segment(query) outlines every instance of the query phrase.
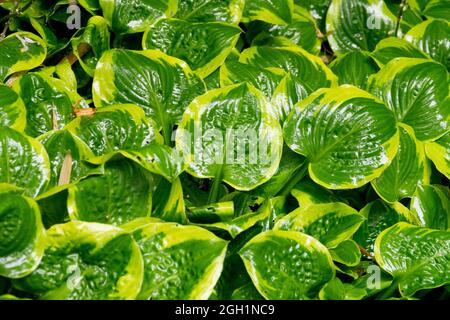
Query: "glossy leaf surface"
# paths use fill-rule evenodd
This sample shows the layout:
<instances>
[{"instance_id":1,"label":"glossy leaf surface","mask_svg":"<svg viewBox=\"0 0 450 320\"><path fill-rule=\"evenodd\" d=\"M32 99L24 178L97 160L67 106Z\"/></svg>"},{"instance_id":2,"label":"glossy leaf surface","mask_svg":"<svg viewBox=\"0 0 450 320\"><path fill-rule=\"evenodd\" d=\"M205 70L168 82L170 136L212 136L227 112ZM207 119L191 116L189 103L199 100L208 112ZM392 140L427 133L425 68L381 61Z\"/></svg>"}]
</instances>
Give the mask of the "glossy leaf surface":
<instances>
[{"instance_id":1,"label":"glossy leaf surface","mask_svg":"<svg viewBox=\"0 0 450 320\"><path fill-rule=\"evenodd\" d=\"M397 121L404 123L412 127L417 138L422 141L434 140L445 134L449 127L450 104L448 84L448 72L441 64L426 60L421 59L403 58L399 58L390 62L369 80L369 91L384 101L387 107L392 110L396 117Z\"/></svg>"},{"instance_id":2,"label":"glossy leaf surface","mask_svg":"<svg viewBox=\"0 0 450 320\"><path fill-rule=\"evenodd\" d=\"M177 1L171 0L137 0L133 1L119 0L100 0L99 3L103 11L104 17L115 32L120 33L127 33L142 32L150 25L159 18L175 14L177 6Z\"/></svg>"},{"instance_id":3,"label":"glossy leaf surface","mask_svg":"<svg viewBox=\"0 0 450 320\"><path fill-rule=\"evenodd\" d=\"M126 223L136 218L150 216L152 204L152 191L153 187L152 178L144 173L142 169L136 164L128 160L120 160L106 163L104 174L89 177L69 188L68 205L68 211L72 220L78 220L90 222L109 223L107 224L120 225Z\"/></svg>"},{"instance_id":4,"label":"glossy leaf surface","mask_svg":"<svg viewBox=\"0 0 450 320\"><path fill-rule=\"evenodd\" d=\"M161 137L157 131L155 123L147 119L142 109L133 105L116 105L98 109L93 116L85 116L79 117L72 121L66 128L81 139L92 151L94 155L100 157L119 150L136 150L146 146L153 142L161 142Z\"/></svg>"},{"instance_id":5,"label":"glossy leaf surface","mask_svg":"<svg viewBox=\"0 0 450 320\"><path fill-rule=\"evenodd\" d=\"M167 143L169 143L172 131L172 126L180 121L181 117L189 103L197 96L204 92L204 84L191 70L186 63L156 50L135 51L118 49L105 52L100 60L94 75L93 92L93 98L97 108L115 104L128 103L135 104L142 107L148 117L152 118L163 131Z\"/></svg>"},{"instance_id":6,"label":"glossy leaf surface","mask_svg":"<svg viewBox=\"0 0 450 320\"><path fill-rule=\"evenodd\" d=\"M239 253L243 259L247 270L256 288L267 299L286 299L290 300L307 299L316 295L319 289L333 277L334 273L331 257L328 251L320 242L309 236L298 232L286 231L267 231L256 236L244 246Z\"/></svg>"},{"instance_id":7,"label":"glossy leaf surface","mask_svg":"<svg viewBox=\"0 0 450 320\"><path fill-rule=\"evenodd\" d=\"M144 223L139 224L131 223L124 228L132 232L144 256L144 281L137 299L168 300L166 299L207 299L211 294L215 284L219 277L222 269L227 243L206 230L193 226L183 226L172 223Z\"/></svg>"},{"instance_id":8,"label":"glossy leaf surface","mask_svg":"<svg viewBox=\"0 0 450 320\"><path fill-rule=\"evenodd\" d=\"M429 174L427 166L423 143L417 141L411 128L407 127L399 127L400 137L399 148L396 155L388 168L376 179L372 181L372 185L379 195L388 202L394 202L413 195L418 186L429 181Z\"/></svg>"},{"instance_id":9,"label":"glossy leaf surface","mask_svg":"<svg viewBox=\"0 0 450 320\"><path fill-rule=\"evenodd\" d=\"M209 75L222 64L235 46L241 32L240 28L236 26L223 23L214 22L202 23L194 23L177 19L162 19L155 23L145 34L143 40L143 47L146 49L158 49L167 54L178 58L188 63L192 70L203 79Z\"/></svg>"},{"instance_id":10,"label":"glossy leaf surface","mask_svg":"<svg viewBox=\"0 0 450 320\"><path fill-rule=\"evenodd\" d=\"M184 153L186 163L189 163L188 173L201 178L219 178L239 190L248 190L252 189L268 180L277 170L281 158L282 146L281 129L270 105L261 93L252 86L245 83L210 91L206 94L197 98L188 108L184 116L176 138L177 148Z\"/></svg>"},{"instance_id":11,"label":"glossy leaf surface","mask_svg":"<svg viewBox=\"0 0 450 320\"><path fill-rule=\"evenodd\" d=\"M26 123L26 110L22 100L17 93L5 85L0 85L0 125L2 126L9 127L18 131L23 131L25 127Z\"/></svg>"},{"instance_id":12,"label":"glossy leaf surface","mask_svg":"<svg viewBox=\"0 0 450 320\"><path fill-rule=\"evenodd\" d=\"M54 226L47 231L46 249L42 261L37 269L26 277L15 281L14 286L23 290L37 295L42 299L68 299L75 300L94 299L98 300L117 299L133 299L138 295L143 279L143 262L141 253L138 246L131 236L121 229L111 226L102 224L82 222L71 222Z\"/></svg>"},{"instance_id":13,"label":"glossy leaf surface","mask_svg":"<svg viewBox=\"0 0 450 320\"><path fill-rule=\"evenodd\" d=\"M406 221L410 223L417 223L418 221L409 211L406 207L399 203L387 204L381 200L376 200L369 203L360 211L361 215L365 217L365 220L353 237L355 241L373 255L375 239L382 231L401 221Z\"/></svg>"},{"instance_id":14,"label":"glossy leaf surface","mask_svg":"<svg viewBox=\"0 0 450 320\"><path fill-rule=\"evenodd\" d=\"M310 235L317 239L323 244L329 248L333 248L337 246L342 242L350 238L364 221L364 217L358 214L356 210L343 203L330 203L328 204L317 204L304 208L300 208L295 210L286 216L280 219L276 224L275 229L282 230L289 230L302 232Z\"/></svg>"},{"instance_id":15,"label":"glossy leaf surface","mask_svg":"<svg viewBox=\"0 0 450 320\"><path fill-rule=\"evenodd\" d=\"M434 229L447 230L450 225L450 193L447 187L439 185L424 185L417 188L416 192L412 198L410 208L412 213L416 215L420 222L420 225L426 227Z\"/></svg>"},{"instance_id":16,"label":"glossy leaf surface","mask_svg":"<svg viewBox=\"0 0 450 320\"><path fill-rule=\"evenodd\" d=\"M46 186L50 178L50 165L48 155L41 143L36 140L14 130L6 127L0 127L0 183L8 183L24 189L24 194L31 197L36 197Z\"/></svg>"},{"instance_id":17,"label":"glossy leaf surface","mask_svg":"<svg viewBox=\"0 0 450 320\"><path fill-rule=\"evenodd\" d=\"M450 177L450 134L446 134L433 142L426 143L425 148L427 157L432 160L437 169L449 179Z\"/></svg>"},{"instance_id":18,"label":"glossy leaf surface","mask_svg":"<svg viewBox=\"0 0 450 320\"><path fill-rule=\"evenodd\" d=\"M32 199L24 197L12 192L4 192L0 191L0 225L2 232L0 236L0 275L10 278L18 278L23 277L31 273L39 264L44 252L45 231L42 225L40 211L38 206Z\"/></svg>"},{"instance_id":19,"label":"glossy leaf surface","mask_svg":"<svg viewBox=\"0 0 450 320\"><path fill-rule=\"evenodd\" d=\"M394 118L391 112L378 100L366 92L351 86L342 86L335 89L323 89L316 92L301 102L291 112L284 125L284 134L287 145L294 151L307 157L309 161L309 172L312 179L317 183L331 189L343 189L356 188L379 176L390 163L397 152L398 142L398 136Z\"/></svg>"},{"instance_id":20,"label":"glossy leaf surface","mask_svg":"<svg viewBox=\"0 0 450 320\"><path fill-rule=\"evenodd\" d=\"M333 0L328 10L326 20L326 28L330 44L333 50L338 54L343 54L347 52L361 50L372 51L377 43L384 38L394 33L396 18L390 11L383 0Z\"/></svg>"},{"instance_id":21,"label":"glossy leaf surface","mask_svg":"<svg viewBox=\"0 0 450 320\"><path fill-rule=\"evenodd\" d=\"M8 36L0 41L0 81L3 82L10 75L16 72L24 71L36 68L44 61L47 51L45 43L42 39L31 33L27 32L18 32Z\"/></svg>"},{"instance_id":22,"label":"glossy leaf surface","mask_svg":"<svg viewBox=\"0 0 450 320\"><path fill-rule=\"evenodd\" d=\"M411 296L417 291L422 289L433 288L450 282L449 274L447 271L450 267L450 232L434 230L426 228L413 226L406 223L399 223L382 232L377 239L375 243L375 257L378 264L385 270L393 275L398 284L401 294L405 296ZM426 246L422 245L426 242Z\"/></svg>"}]
</instances>

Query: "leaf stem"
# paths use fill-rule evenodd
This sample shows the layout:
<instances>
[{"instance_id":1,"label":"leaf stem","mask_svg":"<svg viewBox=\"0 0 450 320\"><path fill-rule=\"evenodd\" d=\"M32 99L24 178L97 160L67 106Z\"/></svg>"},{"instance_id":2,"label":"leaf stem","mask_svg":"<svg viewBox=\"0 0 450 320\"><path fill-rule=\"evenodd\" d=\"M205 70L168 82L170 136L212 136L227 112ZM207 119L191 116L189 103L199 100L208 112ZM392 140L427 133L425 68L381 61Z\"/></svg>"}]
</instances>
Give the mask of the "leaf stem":
<instances>
[{"instance_id":1,"label":"leaf stem","mask_svg":"<svg viewBox=\"0 0 450 320\"><path fill-rule=\"evenodd\" d=\"M365 248L358 244L358 247L361 253L365 256L369 258L373 259L373 255L365 249Z\"/></svg>"},{"instance_id":2,"label":"leaf stem","mask_svg":"<svg viewBox=\"0 0 450 320\"><path fill-rule=\"evenodd\" d=\"M89 44L85 43L80 43L77 48L79 58L81 59L83 56L91 50L91 46ZM67 58L67 60L71 66L72 65L76 62L78 61L78 57L72 52L71 53L64 57L59 63L60 64L64 62Z\"/></svg>"}]
</instances>

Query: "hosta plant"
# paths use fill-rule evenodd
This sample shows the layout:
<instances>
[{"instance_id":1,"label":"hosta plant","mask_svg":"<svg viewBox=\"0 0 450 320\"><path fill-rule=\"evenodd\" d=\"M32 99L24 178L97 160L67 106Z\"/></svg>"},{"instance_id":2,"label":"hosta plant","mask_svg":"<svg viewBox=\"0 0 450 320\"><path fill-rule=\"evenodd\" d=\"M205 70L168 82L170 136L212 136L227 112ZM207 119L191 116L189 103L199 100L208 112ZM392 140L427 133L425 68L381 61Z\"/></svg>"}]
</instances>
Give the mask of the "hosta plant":
<instances>
[{"instance_id":1,"label":"hosta plant","mask_svg":"<svg viewBox=\"0 0 450 320\"><path fill-rule=\"evenodd\" d=\"M68 1L42 1L0 0L0 300L23 299L238 299L346 300L375 299L448 299L450 295L450 111L449 78L450 32L448 0L419 1L407 0L200 0Z\"/></svg>"}]
</instances>

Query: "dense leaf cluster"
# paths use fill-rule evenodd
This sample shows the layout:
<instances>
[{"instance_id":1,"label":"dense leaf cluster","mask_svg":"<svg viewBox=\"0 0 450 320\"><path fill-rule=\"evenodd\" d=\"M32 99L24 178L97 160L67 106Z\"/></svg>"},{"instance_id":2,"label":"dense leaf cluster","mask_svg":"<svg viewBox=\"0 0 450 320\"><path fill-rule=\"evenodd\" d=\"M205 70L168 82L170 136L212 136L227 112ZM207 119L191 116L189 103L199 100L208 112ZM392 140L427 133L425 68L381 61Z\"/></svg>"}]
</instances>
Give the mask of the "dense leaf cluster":
<instances>
[{"instance_id":1,"label":"dense leaf cluster","mask_svg":"<svg viewBox=\"0 0 450 320\"><path fill-rule=\"evenodd\" d=\"M0 299L448 299L450 292L450 195L448 187L450 172L450 23L450 1L444 0L116 0L6 0L0 1Z\"/></svg>"}]
</instances>

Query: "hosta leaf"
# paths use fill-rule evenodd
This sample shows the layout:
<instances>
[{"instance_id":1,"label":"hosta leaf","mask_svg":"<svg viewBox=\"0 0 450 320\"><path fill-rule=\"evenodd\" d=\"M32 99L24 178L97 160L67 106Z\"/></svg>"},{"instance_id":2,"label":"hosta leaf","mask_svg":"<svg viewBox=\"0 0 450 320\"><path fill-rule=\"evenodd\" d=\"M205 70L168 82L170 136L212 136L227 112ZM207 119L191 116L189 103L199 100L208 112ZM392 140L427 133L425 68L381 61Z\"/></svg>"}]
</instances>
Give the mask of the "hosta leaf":
<instances>
[{"instance_id":1,"label":"hosta leaf","mask_svg":"<svg viewBox=\"0 0 450 320\"><path fill-rule=\"evenodd\" d=\"M119 150L137 150L154 142L161 142L161 137L157 131L154 122L147 119L142 109L134 105L118 105L107 107L97 109L93 116L86 116L78 117L65 127L79 138L91 149L95 156L103 156Z\"/></svg>"},{"instance_id":2,"label":"hosta leaf","mask_svg":"<svg viewBox=\"0 0 450 320\"><path fill-rule=\"evenodd\" d=\"M275 226L276 230L286 230L302 232L310 235L317 239L323 244L329 248L333 248L337 246L342 242L352 237L364 220L363 216L358 214L356 210L345 204L336 202L337 203L320 204L312 205L305 208L300 208L295 210L286 216L279 220Z\"/></svg>"},{"instance_id":3,"label":"hosta leaf","mask_svg":"<svg viewBox=\"0 0 450 320\"><path fill-rule=\"evenodd\" d=\"M429 182L429 176L423 144L415 139L413 130L409 127L405 126L399 126L400 140L398 151L388 168L376 179L371 182L372 186L383 199L388 202L394 202L413 195L417 187L421 184Z\"/></svg>"},{"instance_id":4,"label":"hosta leaf","mask_svg":"<svg viewBox=\"0 0 450 320\"><path fill-rule=\"evenodd\" d=\"M410 208L412 213L417 216L422 226L434 229L447 230L450 226L450 193L448 187L437 185L424 185L417 188L416 192L412 198Z\"/></svg>"},{"instance_id":5,"label":"hosta leaf","mask_svg":"<svg viewBox=\"0 0 450 320\"><path fill-rule=\"evenodd\" d=\"M406 221L410 223L418 223L417 219L410 213L408 209L398 202L393 204L388 204L379 199L378 199L366 205L360 212L366 219L355 234L353 239L370 253L373 253L375 239L382 231L400 221Z\"/></svg>"},{"instance_id":6,"label":"hosta leaf","mask_svg":"<svg viewBox=\"0 0 450 320\"><path fill-rule=\"evenodd\" d=\"M110 49L110 33L108 29L107 21L103 17L95 16L89 19L86 27L78 31L71 40L72 49L74 54L77 57L82 69L92 77L98 61L103 53L104 52ZM80 52L79 47L84 45L89 45L90 50L82 56L80 54L85 52Z\"/></svg>"},{"instance_id":7,"label":"hosta leaf","mask_svg":"<svg viewBox=\"0 0 450 320\"><path fill-rule=\"evenodd\" d=\"M299 207L304 208L314 204L318 204L334 202L339 202L341 201L340 197L336 195L330 190L324 188L316 184L309 179L303 179L292 188L290 192L293 197L298 201Z\"/></svg>"},{"instance_id":8,"label":"hosta leaf","mask_svg":"<svg viewBox=\"0 0 450 320\"><path fill-rule=\"evenodd\" d=\"M279 42L283 43L283 42L299 46L313 54L318 54L321 46L321 41L318 39L315 21L305 9L295 4L292 22L287 25L282 25L272 24L258 20L250 23L247 27L247 37L253 36L252 45L270 45L274 46Z\"/></svg>"},{"instance_id":9,"label":"hosta leaf","mask_svg":"<svg viewBox=\"0 0 450 320\"><path fill-rule=\"evenodd\" d=\"M243 21L246 22L254 20L259 20L274 24L282 25L286 25L292 22L294 7L294 0L253 0L251 1L246 1L244 10L243 15L244 16Z\"/></svg>"},{"instance_id":10,"label":"hosta leaf","mask_svg":"<svg viewBox=\"0 0 450 320\"><path fill-rule=\"evenodd\" d=\"M449 94L449 77L446 68L440 64L435 62L422 59L404 58L399 58L390 62L377 73L369 79L369 91L384 101L387 107L392 110L396 117L397 121L402 122L412 127L417 138L422 141L435 140L444 134L449 128L450 103Z\"/></svg>"},{"instance_id":11,"label":"hosta leaf","mask_svg":"<svg viewBox=\"0 0 450 320\"><path fill-rule=\"evenodd\" d=\"M426 228L413 226L404 222L400 222L382 232L378 237L375 243L375 259L379 265L393 276L403 296L411 296L419 290L433 288L450 283L450 275L448 271L450 268L450 232L434 230Z\"/></svg>"},{"instance_id":12,"label":"hosta leaf","mask_svg":"<svg viewBox=\"0 0 450 320\"><path fill-rule=\"evenodd\" d=\"M0 276L4 276L10 278L19 278L25 276L33 271L38 265L42 257L44 250L45 232L41 221L41 217L38 205L32 199L24 197L12 192L0 192L0 227L2 231L0 234Z\"/></svg>"},{"instance_id":13,"label":"hosta leaf","mask_svg":"<svg viewBox=\"0 0 450 320\"><path fill-rule=\"evenodd\" d=\"M425 148L427 157L432 160L437 169L449 179L450 179L450 134L446 134L434 142L429 142L425 144Z\"/></svg>"},{"instance_id":14,"label":"hosta leaf","mask_svg":"<svg viewBox=\"0 0 450 320\"><path fill-rule=\"evenodd\" d=\"M157 125L163 129L166 144L170 143L173 125L179 122L183 113L190 102L197 96L204 92L204 84L190 69L185 62L169 56L157 50L133 51L120 49L114 49L104 53L98 65L94 76L93 91L93 99L97 108L119 103L131 103L141 106L149 117L156 121Z\"/></svg>"},{"instance_id":15,"label":"hosta leaf","mask_svg":"<svg viewBox=\"0 0 450 320\"><path fill-rule=\"evenodd\" d=\"M199 22L208 22L215 21L226 22L234 24L238 24L241 20L242 14L244 7L245 0L184 0L182 1L178 1L178 9L175 17L183 20Z\"/></svg>"},{"instance_id":16,"label":"hosta leaf","mask_svg":"<svg viewBox=\"0 0 450 320\"><path fill-rule=\"evenodd\" d=\"M83 161L94 156L92 152L80 138L65 130L61 130L59 131L53 131L39 137L39 141L43 144L48 154L51 167L51 175L50 180L47 186L47 190L48 190L59 185L63 185L75 182L95 171L93 166L86 165Z\"/></svg>"},{"instance_id":17,"label":"hosta leaf","mask_svg":"<svg viewBox=\"0 0 450 320\"><path fill-rule=\"evenodd\" d=\"M405 36L405 40L412 43L426 53L435 60L441 63L449 69L450 69L450 25L448 21L440 20L427 20L416 26L410 30L408 32Z\"/></svg>"},{"instance_id":18,"label":"hosta leaf","mask_svg":"<svg viewBox=\"0 0 450 320\"><path fill-rule=\"evenodd\" d=\"M336 277L331 280L324 286L322 288L319 293L319 296L320 300L345 300L345 288L342 282L339 278Z\"/></svg>"},{"instance_id":19,"label":"hosta leaf","mask_svg":"<svg viewBox=\"0 0 450 320\"><path fill-rule=\"evenodd\" d=\"M221 273L226 252L227 242L217 237L208 231L194 226L183 226L173 223L143 223L139 226L133 225L123 227L132 232L143 254L144 260L144 281L137 299L154 300L181 299L208 299Z\"/></svg>"},{"instance_id":20,"label":"hosta leaf","mask_svg":"<svg viewBox=\"0 0 450 320\"><path fill-rule=\"evenodd\" d=\"M365 90L369 76L377 72L379 69L375 62L370 56L368 52L362 51L354 51L345 54L341 56L334 60L330 66L331 70L338 76L340 85L347 84L353 85Z\"/></svg>"},{"instance_id":21,"label":"hosta leaf","mask_svg":"<svg viewBox=\"0 0 450 320\"><path fill-rule=\"evenodd\" d=\"M206 77L216 70L225 60L235 46L239 38L241 32L240 28L236 26L218 22L195 23L176 19L161 19L154 24L145 34L143 40L143 45L144 49L157 49L162 51L171 56L174 56L187 62L193 71L202 78Z\"/></svg>"},{"instance_id":22,"label":"hosta leaf","mask_svg":"<svg viewBox=\"0 0 450 320\"><path fill-rule=\"evenodd\" d=\"M139 217L145 217L150 216L152 205L152 196L153 182L150 176L145 175L139 166L128 160L108 162L105 166L104 174L89 177L69 188L68 204L68 211L72 220L78 220L90 222L96 222L120 225Z\"/></svg>"},{"instance_id":23,"label":"hosta leaf","mask_svg":"<svg viewBox=\"0 0 450 320\"><path fill-rule=\"evenodd\" d=\"M139 292L143 277L143 260L138 246L131 236L121 229L108 225L76 221L51 227L47 232L46 249L42 260L38 268L32 273L26 277L15 281L13 285L21 290L36 294L40 299L59 300L63 299L78 300L134 299Z\"/></svg>"},{"instance_id":24,"label":"hosta leaf","mask_svg":"<svg viewBox=\"0 0 450 320\"><path fill-rule=\"evenodd\" d=\"M61 80L49 77L43 74L35 73L30 73L23 76L14 83L14 88L19 94L25 104L27 117L27 124L24 132L31 136L36 137L54 129L61 129L74 118L72 102L67 92L61 87L57 86Z\"/></svg>"},{"instance_id":25,"label":"hosta leaf","mask_svg":"<svg viewBox=\"0 0 450 320\"><path fill-rule=\"evenodd\" d=\"M405 40L395 37L390 37L380 41L376 46L374 51L371 55L377 62L381 66L385 65L392 60L399 57L416 58L429 59L429 56L419 49L412 44Z\"/></svg>"},{"instance_id":26,"label":"hosta leaf","mask_svg":"<svg viewBox=\"0 0 450 320\"><path fill-rule=\"evenodd\" d=\"M42 39L31 33L27 32L18 32L10 35L0 41L0 82L2 82L10 75L16 72L24 71L36 68L44 61L47 53L46 45Z\"/></svg>"},{"instance_id":27,"label":"hosta leaf","mask_svg":"<svg viewBox=\"0 0 450 320\"><path fill-rule=\"evenodd\" d=\"M50 165L48 156L43 146L36 140L9 128L4 127L0 127L0 183L8 183L24 189L24 194L31 197L36 197L46 186L50 178Z\"/></svg>"},{"instance_id":28,"label":"hosta leaf","mask_svg":"<svg viewBox=\"0 0 450 320\"><path fill-rule=\"evenodd\" d=\"M395 155L398 145L398 134L393 115L383 104L366 92L351 86L342 86L335 89L321 89L299 103L289 116L284 125L284 134L287 145L294 151L307 157L309 161L309 172L311 177L316 183L331 189L346 189L359 187L379 176L388 165Z\"/></svg>"},{"instance_id":29,"label":"hosta leaf","mask_svg":"<svg viewBox=\"0 0 450 320\"><path fill-rule=\"evenodd\" d=\"M303 84L307 85L308 94L320 88L327 87L332 87L337 85L337 78L323 62L320 58L309 53L302 48L293 46L289 47L277 48L261 46L262 47L251 47L244 50L241 54L239 61L245 63L265 68L270 67L277 67L289 72L295 77L302 81Z\"/></svg>"},{"instance_id":30,"label":"hosta leaf","mask_svg":"<svg viewBox=\"0 0 450 320\"><path fill-rule=\"evenodd\" d=\"M152 215L154 216L170 222L177 222L182 224L186 224L188 220L187 219L185 209L185 204L183 196L183 188L181 184L180 179L176 179L171 183L164 179L161 179L157 185L153 193L153 201L154 205Z\"/></svg>"},{"instance_id":31,"label":"hosta leaf","mask_svg":"<svg viewBox=\"0 0 450 320\"><path fill-rule=\"evenodd\" d=\"M396 18L389 10L383 0L333 0L328 10L326 21L326 28L329 42L333 50L336 54L343 54L350 51L355 51L359 50L372 51L377 43L384 38L394 33Z\"/></svg>"},{"instance_id":32,"label":"hosta leaf","mask_svg":"<svg viewBox=\"0 0 450 320\"><path fill-rule=\"evenodd\" d=\"M354 241L349 239L342 242L336 247L332 249L330 249L330 253L334 261L338 262L350 267L357 266L360 262L361 257L361 253L359 247Z\"/></svg>"},{"instance_id":33,"label":"hosta leaf","mask_svg":"<svg viewBox=\"0 0 450 320\"><path fill-rule=\"evenodd\" d=\"M250 85L245 83L211 91L195 99L188 108L184 115L176 137L177 148L182 151L189 166L187 170L190 174L200 178L216 178L224 181L239 190L249 190L254 188L270 179L276 171L281 158L282 146L281 129L275 117L271 106L264 97L262 93Z\"/></svg>"},{"instance_id":34,"label":"hosta leaf","mask_svg":"<svg viewBox=\"0 0 450 320\"><path fill-rule=\"evenodd\" d=\"M99 3L103 12L104 17L112 28L117 33L129 33L142 32L150 25L159 18L168 16L169 17L175 14L177 6L177 0L136 0L132 1L120 0L100 0Z\"/></svg>"},{"instance_id":35,"label":"hosta leaf","mask_svg":"<svg viewBox=\"0 0 450 320\"><path fill-rule=\"evenodd\" d=\"M22 100L18 95L18 94L8 87L8 86L0 84L0 126L9 127L18 131L23 131L25 127L26 123L26 110Z\"/></svg>"},{"instance_id":36,"label":"hosta leaf","mask_svg":"<svg viewBox=\"0 0 450 320\"><path fill-rule=\"evenodd\" d=\"M252 280L259 293L267 299L308 299L314 297L323 285L333 278L334 274L333 264L328 250L317 240L300 232L284 231L267 231L257 235L242 248L239 253Z\"/></svg>"}]
</instances>

